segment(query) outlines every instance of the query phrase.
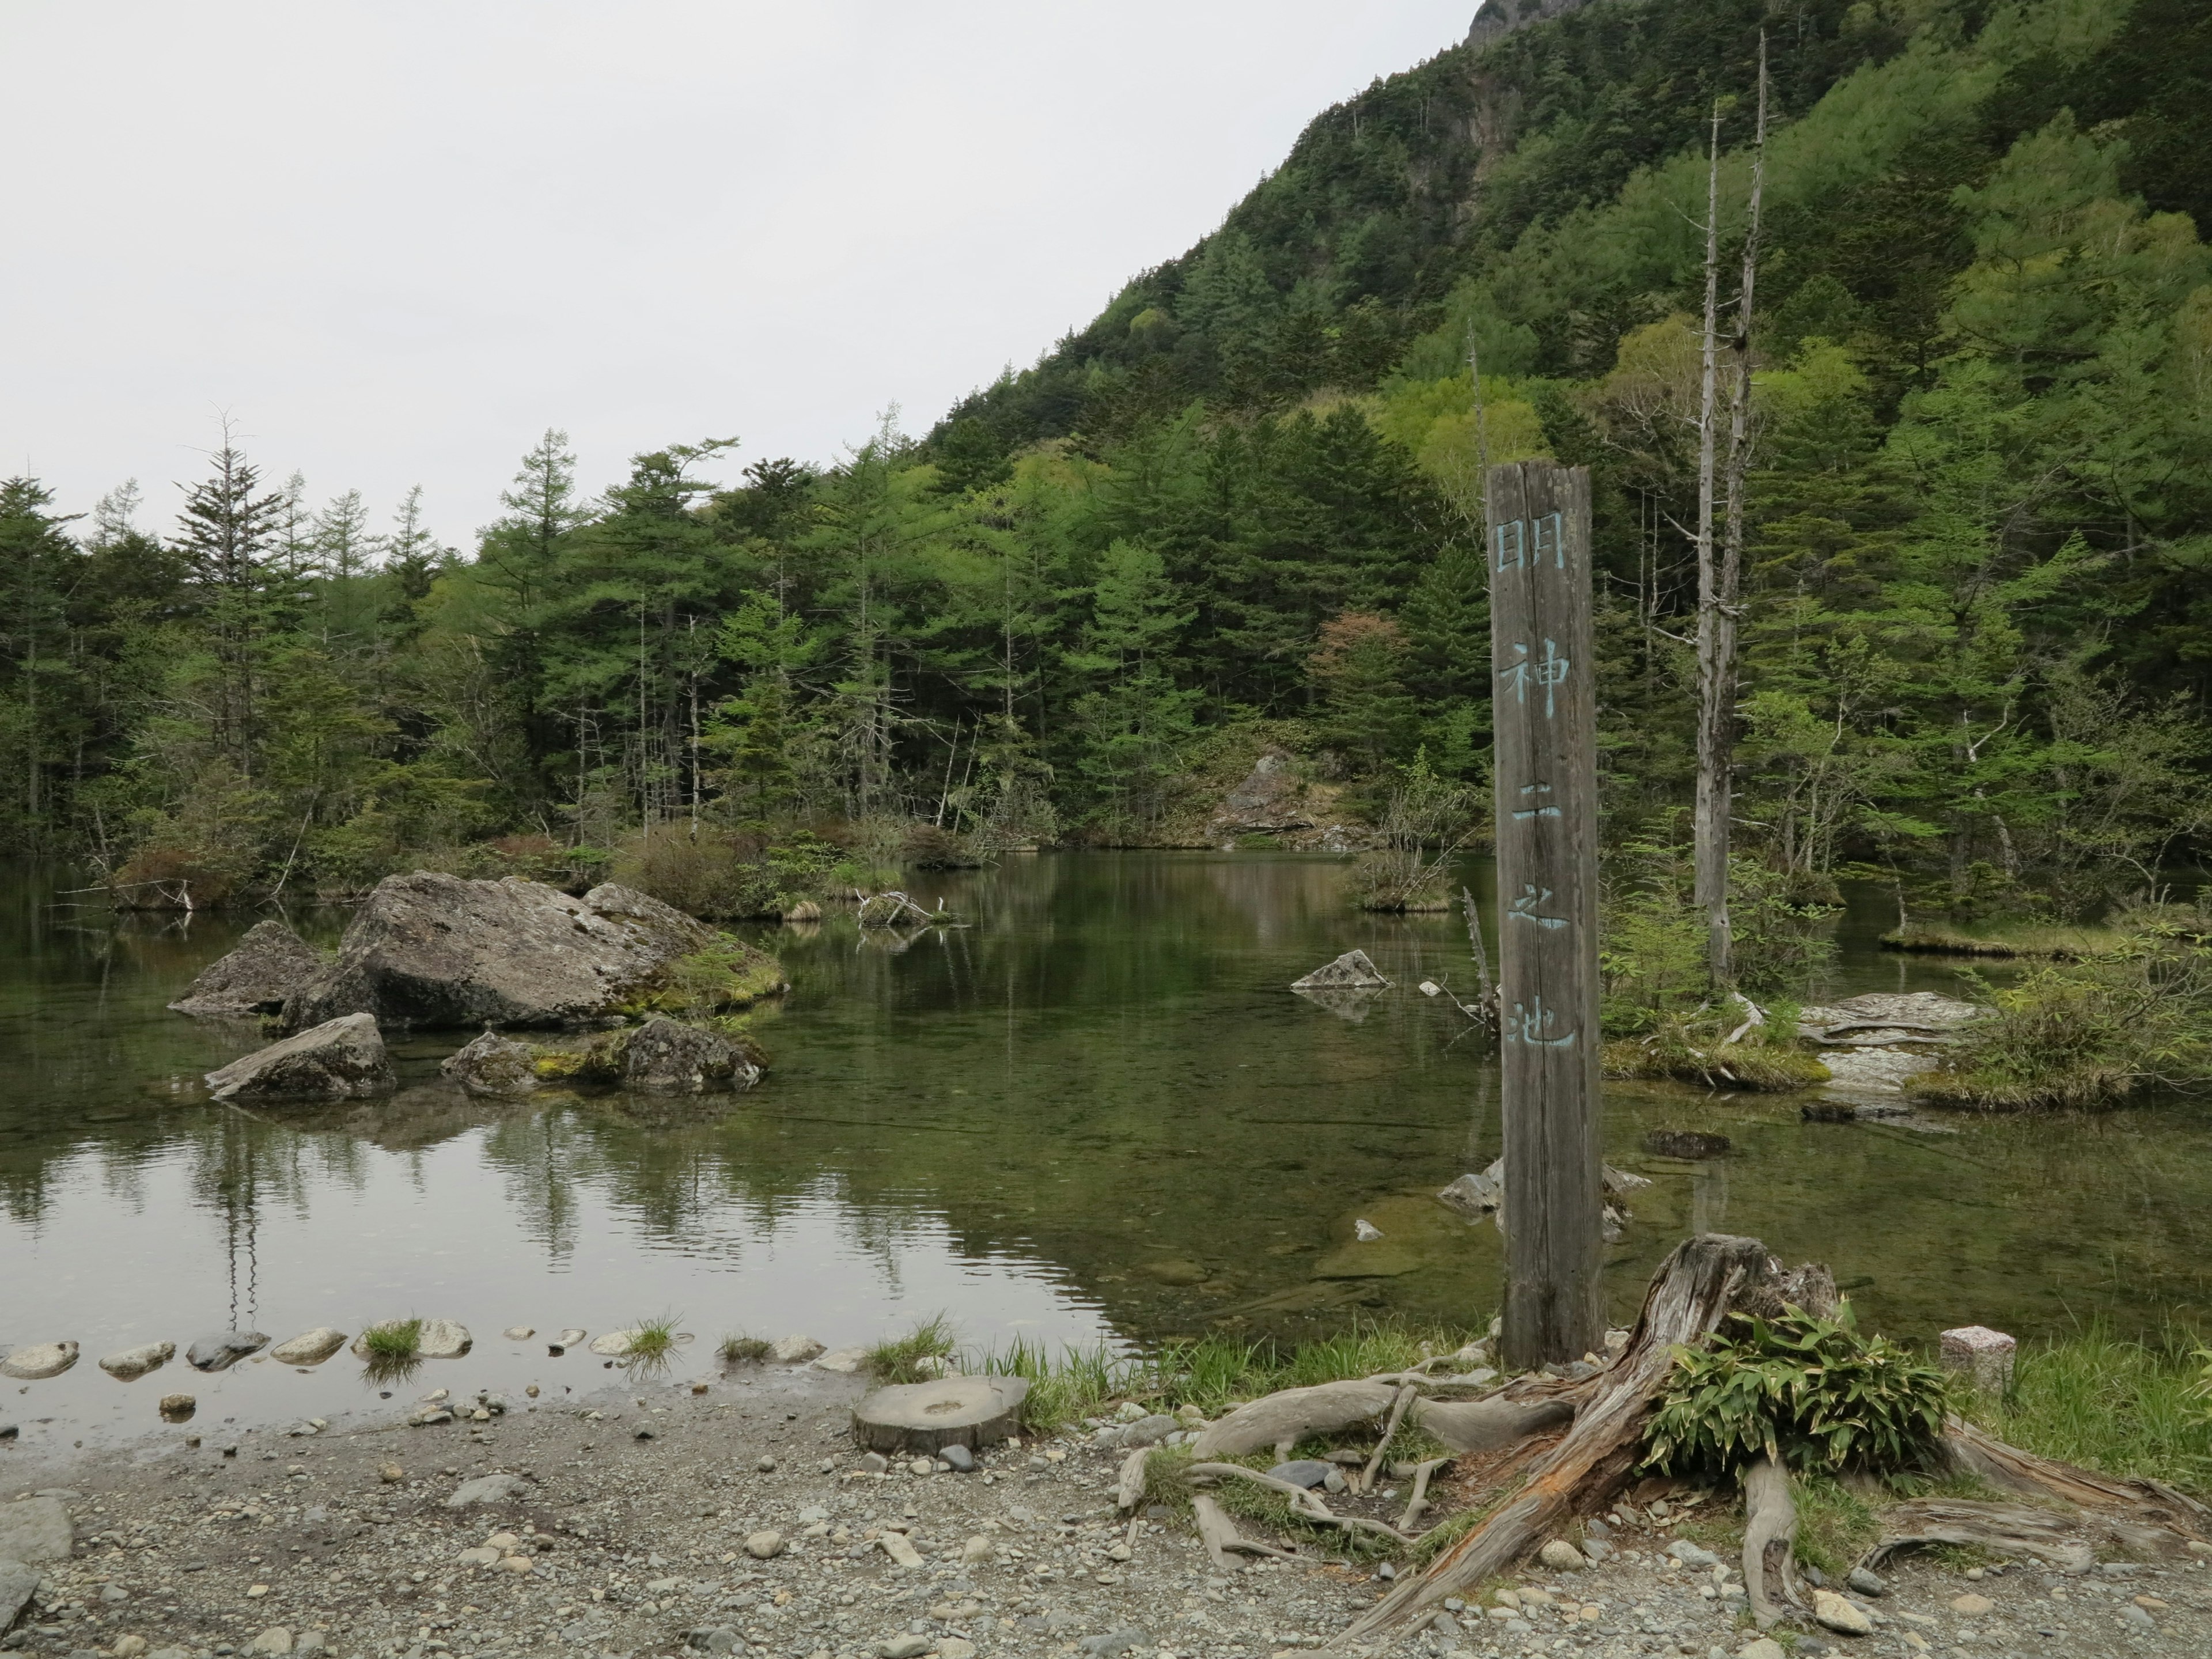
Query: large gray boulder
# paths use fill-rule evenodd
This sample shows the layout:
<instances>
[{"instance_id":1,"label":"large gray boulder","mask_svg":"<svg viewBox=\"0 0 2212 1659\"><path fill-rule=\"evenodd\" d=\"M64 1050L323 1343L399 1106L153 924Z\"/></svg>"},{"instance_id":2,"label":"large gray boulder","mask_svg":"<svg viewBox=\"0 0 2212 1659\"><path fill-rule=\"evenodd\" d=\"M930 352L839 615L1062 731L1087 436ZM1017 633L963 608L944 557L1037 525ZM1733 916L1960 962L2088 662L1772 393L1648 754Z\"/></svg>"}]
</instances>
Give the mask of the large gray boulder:
<instances>
[{"instance_id":1,"label":"large gray boulder","mask_svg":"<svg viewBox=\"0 0 2212 1659\"><path fill-rule=\"evenodd\" d=\"M389 1092L396 1087L396 1077L374 1018L365 1012L333 1018L280 1041L205 1076L212 1095L217 1100L308 1098L343 1099Z\"/></svg>"},{"instance_id":2,"label":"large gray boulder","mask_svg":"<svg viewBox=\"0 0 2212 1659\"><path fill-rule=\"evenodd\" d=\"M741 956L747 949L659 901L610 883L577 899L545 884L517 878L477 882L427 871L386 878L370 893L345 931L335 963L285 1003L285 1024L294 1030L349 1013L369 1013L385 1026L548 1028L603 1023L634 1012L665 984L675 961L716 943Z\"/></svg>"},{"instance_id":3,"label":"large gray boulder","mask_svg":"<svg viewBox=\"0 0 2212 1659\"><path fill-rule=\"evenodd\" d=\"M174 1011L198 1017L246 1017L280 1010L287 998L315 978L328 965L324 957L283 922L265 919L251 928L231 951L203 970L180 999L167 1005Z\"/></svg>"}]
</instances>

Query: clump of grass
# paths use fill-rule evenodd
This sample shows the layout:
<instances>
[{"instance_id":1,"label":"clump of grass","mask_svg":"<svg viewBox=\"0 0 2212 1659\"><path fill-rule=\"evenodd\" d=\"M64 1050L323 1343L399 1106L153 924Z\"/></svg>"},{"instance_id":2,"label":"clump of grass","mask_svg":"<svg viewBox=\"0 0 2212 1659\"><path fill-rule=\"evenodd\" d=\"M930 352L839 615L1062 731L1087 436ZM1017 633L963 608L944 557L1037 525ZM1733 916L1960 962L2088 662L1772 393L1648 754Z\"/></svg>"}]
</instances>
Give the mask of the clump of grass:
<instances>
[{"instance_id":1,"label":"clump of grass","mask_svg":"<svg viewBox=\"0 0 2212 1659\"><path fill-rule=\"evenodd\" d=\"M1796 1559L1816 1566L1824 1575L1839 1578L1861 1559L1879 1536L1881 1524L1874 1509L1863 1496L1833 1479L1824 1478L1799 1481L1795 1496L1799 1519L1795 1545Z\"/></svg>"},{"instance_id":2,"label":"clump of grass","mask_svg":"<svg viewBox=\"0 0 2212 1659\"><path fill-rule=\"evenodd\" d=\"M1659 1014L1642 1036L1606 1041L1602 1060L1606 1077L1620 1079L1672 1079L1758 1091L1782 1092L1810 1087L1829 1079L1828 1068L1796 1037L1796 1008L1782 1004L1765 1010L1765 1024L1751 1027L1739 1042L1724 1041L1746 1022L1742 1004L1732 999L1718 1012Z\"/></svg>"},{"instance_id":3,"label":"clump of grass","mask_svg":"<svg viewBox=\"0 0 2212 1659\"><path fill-rule=\"evenodd\" d=\"M773 1352L773 1345L769 1340L740 1333L725 1335L718 1347L719 1357L725 1364L757 1364L764 1362Z\"/></svg>"},{"instance_id":4,"label":"clump of grass","mask_svg":"<svg viewBox=\"0 0 2212 1659\"><path fill-rule=\"evenodd\" d=\"M368 1328L360 1339L365 1353L372 1361L400 1362L415 1358L419 1352L422 1322L420 1318L389 1322Z\"/></svg>"},{"instance_id":5,"label":"clump of grass","mask_svg":"<svg viewBox=\"0 0 2212 1659\"><path fill-rule=\"evenodd\" d=\"M2020 1350L2012 1389L2001 1401L1980 1396L1968 1408L1976 1421L2012 1445L2114 1475L2154 1478L2201 1497L2212 1497L2212 1417L2208 1417L2208 1376L2197 1336L2184 1330L2171 1331L2157 1343L2123 1340L2105 1326L2094 1324L2073 1336Z\"/></svg>"},{"instance_id":6,"label":"clump of grass","mask_svg":"<svg viewBox=\"0 0 2212 1659\"><path fill-rule=\"evenodd\" d=\"M948 1359L954 1351L953 1330L949 1318L941 1312L921 1322L905 1335L874 1345L867 1352L866 1364L877 1380L887 1383L913 1383L938 1374L935 1367L925 1364L924 1361Z\"/></svg>"},{"instance_id":7,"label":"clump of grass","mask_svg":"<svg viewBox=\"0 0 2212 1659\"><path fill-rule=\"evenodd\" d=\"M1169 1414L1188 1405L1214 1419L1234 1406L1279 1389L1407 1369L1431 1355L1456 1351L1471 1334L1376 1321L1291 1349L1215 1336L1168 1343L1152 1357L1118 1354L1104 1346L1054 1350L1018 1339L1010 1347L967 1357L970 1370L1021 1376L1032 1384L1024 1409L1025 1426L1041 1432L1100 1412L1117 1401L1131 1401Z\"/></svg>"},{"instance_id":8,"label":"clump of grass","mask_svg":"<svg viewBox=\"0 0 2212 1659\"><path fill-rule=\"evenodd\" d=\"M1149 1370L1144 1360L1115 1353L1103 1343L1090 1348L1067 1347L1056 1352L1044 1345L1018 1338L1006 1348L988 1350L964 1357L963 1369L982 1374L1020 1376L1031 1384L1022 1409L1024 1431L1042 1434L1099 1412L1115 1399L1127 1396Z\"/></svg>"},{"instance_id":9,"label":"clump of grass","mask_svg":"<svg viewBox=\"0 0 2212 1659\"><path fill-rule=\"evenodd\" d=\"M672 1313L640 1321L631 1327L624 1362L634 1367L653 1369L667 1364L677 1345L681 1315Z\"/></svg>"}]
</instances>

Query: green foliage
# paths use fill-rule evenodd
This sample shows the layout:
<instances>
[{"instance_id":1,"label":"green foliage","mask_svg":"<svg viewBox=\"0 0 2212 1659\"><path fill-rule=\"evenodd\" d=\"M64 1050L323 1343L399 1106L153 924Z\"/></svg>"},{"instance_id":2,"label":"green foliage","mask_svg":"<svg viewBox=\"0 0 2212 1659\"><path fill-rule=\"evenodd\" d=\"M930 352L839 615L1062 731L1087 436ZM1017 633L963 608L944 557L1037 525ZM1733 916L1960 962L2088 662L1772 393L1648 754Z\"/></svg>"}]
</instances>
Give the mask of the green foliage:
<instances>
[{"instance_id":1,"label":"green foliage","mask_svg":"<svg viewBox=\"0 0 2212 1659\"><path fill-rule=\"evenodd\" d=\"M2069 1337L2022 1346L2016 1357L2013 1389L2000 1400L1979 1397L1969 1404L1969 1414L2008 1444L2118 1476L2159 1479L2203 1498L2212 1495L2212 1360L2198 1332L2179 1327L2151 1340L2126 1340L2094 1323Z\"/></svg>"},{"instance_id":2,"label":"green foliage","mask_svg":"<svg viewBox=\"0 0 2212 1659\"><path fill-rule=\"evenodd\" d=\"M1640 840L1629 844L1612 863L1601 898L1600 960L1604 1030L1625 1036L1665 1031L1667 1043L1679 1048L1724 1035L1744 1022L1737 1006L1711 1006L1704 918L1695 906L1688 848ZM1833 956L1833 946L1824 931L1825 908L1794 901L1784 878L1766 865L1747 856L1731 860L1730 915L1738 986L1747 995L1800 997ZM1778 1021L1750 1034L1759 1048L1780 1047L1790 1035Z\"/></svg>"},{"instance_id":3,"label":"green foliage","mask_svg":"<svg viewBox=\"0 0 2212 1659\"><path fill-rule=\"evenodd\" d=\"M419 1317L374 1325L364 1331L360 1340L364 1352L372 1360L402 1361L414 1358L419 1352L422 1322Z\"/></svg>"},{"instance_id":4,"label":"green foliage","mask_svg":"<svg viewBox=\"0 0 2212 1659\"><path fill-rule=\"evenodd\" d=\"M703 1016L730 1009L740 1009L781 991L787 981L781 964L774 957L728 934L719 934L711 943L667 963L654 988L635 997L620 1011L634 1018L654 1012L679 1016Z\"/></svg>"},{"instance_id":5,"label":"green foliage","mask_svg":"<svg viewBox=\"0 0 2212 1659\"><path fill-rule=\"evenodd\" d=\"M605 866L707 915L766 915L878 878L916 823L973 850L1053 842L1209 843L1219 799L1268 744L1294 757L1316 805L1378 819L1416 757L1441 783L1484 792L1491 726L1482 464L1544 455L1591 468L1605 834L1620 859L1607 922L1607 1029L1649 1036L1705 998L1701 949L1666 859L1692 783L1698 402L1707 112L1723 98L1723 258L1732 264L1748 187L1747 101L1763 27L1775 73L1747 508L1733 905L1742 989L1799 995L1825 949L1805 907L1855 873L1892 890L1905 931L2094 923L2211 837L2212 260L2197 226L2211 118L2212 26L2183 1L1808 0L1780 30L1754 0L1674 0L1594 7L1449 50L1323 112L1212 236L1142 276L1037 364L969 398L919 443L885 422L831 467L758 456L736 477L727 437L651 448L597 499L581 495L566 436L544 433L467 554L438 546L416 493L377 533L356 491L314 505L296 477L274 487L226 440L167 538L136 527L127 485L79 521L31 478L0 484L0 817L12 844L77 852L149 902L353 894L412 866L581 882Z\"/></svg>"},{"instance_id":6,"label":"green foliage","mask_svg":"<svg viewBox=\"0 0 2212 1659\"><path fill-rule=\"evenodd\" d=\"M2212 1080L2212 950L2200 915L2153 908L2136 914L2132 929L2112 948L2086 951L2078 960L2038 967L2002 989L1982 988L1990 1011L1961 1028L1934 1070L1911 1081L1911 1093L1934 1103L1989 1110L2110 1107L2151 1087L2196 1089Z\"/></svg>"},{"instance_id":7,"label":"green foliage","mask_svg":"<svg viewBox=\"0 0 2212 1659\"><path fill-rule=\"evenodd\" d=\"M1646 1427L1644 1468L1735 1475L1762 1455L1798 1471L1900 1470L1919 1466L1940 1435L1949 1397L1943 1374L1884 1338L1861 1336L1848 1301L1833 1319L1820 1319L1792 1306L1771 1319L1734 1313L1704 1346L1678 1349L1664 1391Z\"/></svg>"}]
</instances>

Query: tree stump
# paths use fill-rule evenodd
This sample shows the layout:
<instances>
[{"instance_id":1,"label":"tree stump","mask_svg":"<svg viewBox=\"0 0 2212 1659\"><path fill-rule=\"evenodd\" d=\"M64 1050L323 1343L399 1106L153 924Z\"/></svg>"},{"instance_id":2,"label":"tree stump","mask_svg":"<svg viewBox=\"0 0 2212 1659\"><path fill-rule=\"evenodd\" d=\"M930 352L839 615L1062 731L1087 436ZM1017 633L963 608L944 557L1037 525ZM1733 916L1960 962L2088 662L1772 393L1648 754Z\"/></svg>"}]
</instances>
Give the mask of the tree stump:
<instances>
[{"instance_id":1,"label":"tree stump","mask_svg":"<svg viewBox=\"0 0 2212 1659\"><path fill-rule=\"evenodd\" d=\"M1021 1409L1030 1385L1025 1378L1005 1376L953 1376L921 1383L885 1387L868 1395L853 1409L854 1438L865 1448L882 1452L907 1451L933 1455L954 1443L976 1449L1000 1443L1018 1431Z\"/></svg>"}]
</instances>

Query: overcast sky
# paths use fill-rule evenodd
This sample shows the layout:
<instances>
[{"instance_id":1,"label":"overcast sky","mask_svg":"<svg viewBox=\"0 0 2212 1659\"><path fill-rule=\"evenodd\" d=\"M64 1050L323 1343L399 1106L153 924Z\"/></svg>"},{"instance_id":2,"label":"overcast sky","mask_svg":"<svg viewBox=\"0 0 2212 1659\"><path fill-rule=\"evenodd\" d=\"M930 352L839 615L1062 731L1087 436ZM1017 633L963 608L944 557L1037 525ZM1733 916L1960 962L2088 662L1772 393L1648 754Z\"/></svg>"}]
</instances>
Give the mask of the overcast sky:
<instances>
[{"instance_id":1,"label":"overcast sky","mask_svg":"<svg viewBox=\"0 0 2212 1659\"><path fill-rule=\"evenodd\" d=\"M588 488L615 481L632 452L708 435L742 438L727 475L763 455L832 460L895 403L919 434L953 400L1091 318L1126 278L1206 234L1322 108L1463 37L1475 0L953 0L951 3L374 0L374 3L0 0L0 154L8 157L9 247L0 264L0 470L39 475L76 512L127 477L141 481L148 527L164 528L228 410L271 482L301 470L314 499L359 487L379 520L417 482L435 532L466 547L526 449L549 424L569 432Z\"/></svg>"}]
</instances>

